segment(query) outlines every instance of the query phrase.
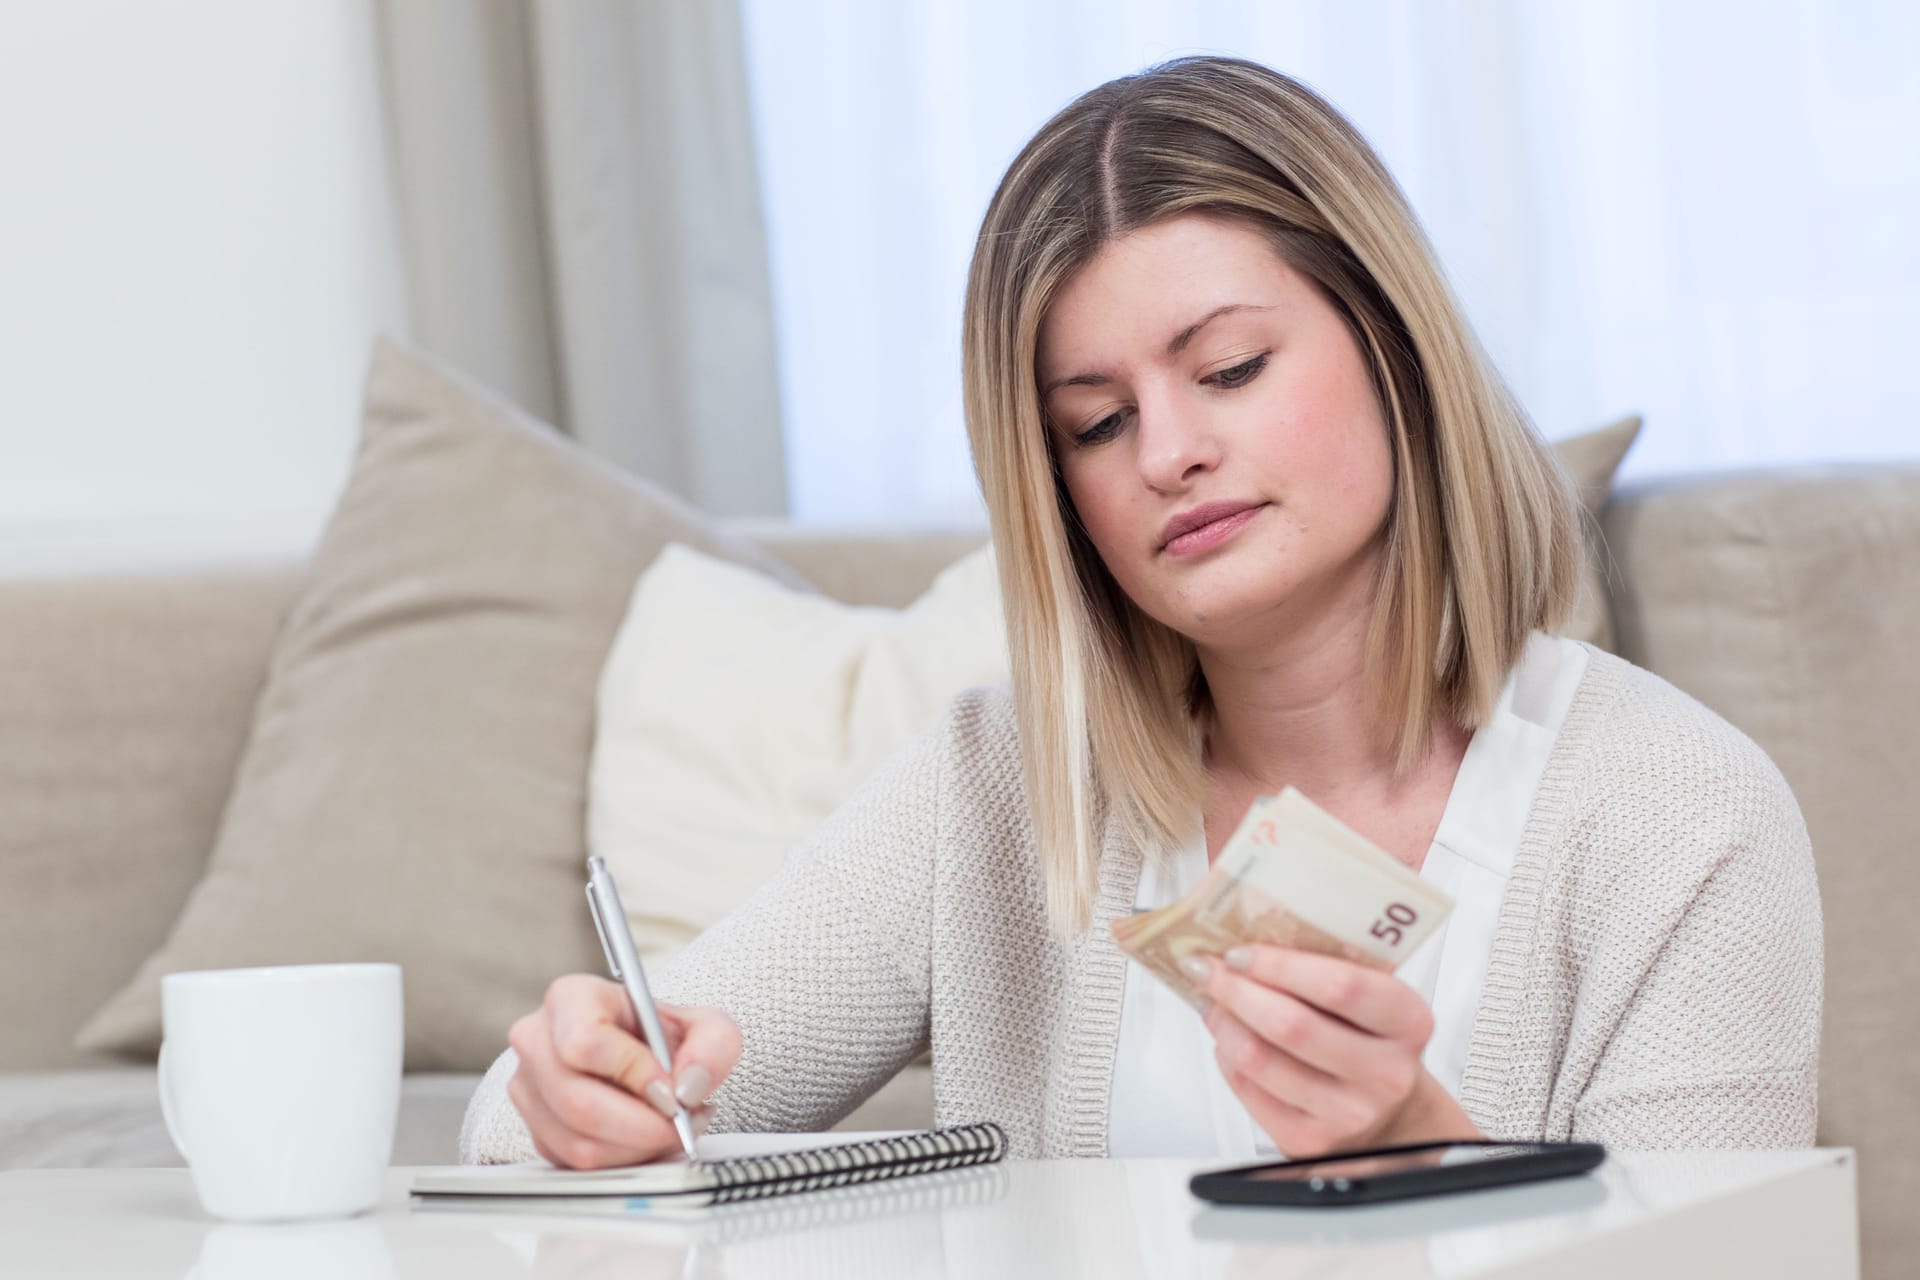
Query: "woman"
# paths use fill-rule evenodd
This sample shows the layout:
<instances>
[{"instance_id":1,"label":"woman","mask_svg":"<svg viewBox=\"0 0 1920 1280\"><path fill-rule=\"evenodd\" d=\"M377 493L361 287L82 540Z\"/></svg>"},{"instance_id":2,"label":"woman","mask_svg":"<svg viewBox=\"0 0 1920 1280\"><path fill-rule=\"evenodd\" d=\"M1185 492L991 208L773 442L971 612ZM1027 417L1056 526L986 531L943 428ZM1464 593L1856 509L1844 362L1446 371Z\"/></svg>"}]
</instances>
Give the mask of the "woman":
<instances>
[{"instance_id":1,"label":"woman","mask_svg":"<svg viewBox=\"0 0 1920 1280\"><path fill-rule=\"evenodd\" d=\"M671 1153L677 1107L722 1130L826 1128L930 1045L939 1123L999 1120L1016 1155L1298 1155L1455 1136L1597 1140L1628 1147L1790 1145L1813 1138L1823 953L1808 837L1788 787L1756 746L1696 702L1618 658L1551 634L1568 612L1579 548L1576 507L1559 472L1473 339L1401 194L1359 134L1298 82L1243 60L1194 57L1101 85L1052 119L1012 163L988 210L973 257L964 322L966 418L996 541L1013 663L1012 690L975 691L857 792L756 895L654 976L676 1044L672 1089L637 1038L617 984L569 975L521 1022L469 1108L463 1157L601 1167ZM1252 799L1291 784L1456 899L1448 925L1397 974L1265 945L1200 962L1204 1019L1124 960L1107 927L1116 914L1173 900L1204 873Z\"/></svg>"}]
</instances>

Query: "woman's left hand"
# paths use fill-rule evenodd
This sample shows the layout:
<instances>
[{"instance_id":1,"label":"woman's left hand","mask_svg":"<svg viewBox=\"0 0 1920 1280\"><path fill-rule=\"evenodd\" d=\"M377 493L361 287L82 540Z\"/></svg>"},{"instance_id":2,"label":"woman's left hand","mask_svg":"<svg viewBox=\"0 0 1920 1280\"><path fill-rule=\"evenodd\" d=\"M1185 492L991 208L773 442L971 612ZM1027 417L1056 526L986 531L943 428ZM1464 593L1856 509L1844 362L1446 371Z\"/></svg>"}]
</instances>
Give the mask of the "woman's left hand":
<instances>
[{"instance_id":1,"label":"woman's left hand","mask_svg":"<svg viewBox=\"0 0 1920 1280\"><path fill-rule=\"evenodd\" d=\"M1457 1103L1424 1068L1420 1059L1434 1028L1431 1010L1419 995L1393 975L1339 958L1268 944L1251 944L1230 949L1222 958L1192 957L1182 963L1210 1004L1202 1013L1216 1043L1216 1060L1231 1088L1276 1146L1291 1159L1374 1146L1482 1136Z\"/></svg>"}]
</instances>

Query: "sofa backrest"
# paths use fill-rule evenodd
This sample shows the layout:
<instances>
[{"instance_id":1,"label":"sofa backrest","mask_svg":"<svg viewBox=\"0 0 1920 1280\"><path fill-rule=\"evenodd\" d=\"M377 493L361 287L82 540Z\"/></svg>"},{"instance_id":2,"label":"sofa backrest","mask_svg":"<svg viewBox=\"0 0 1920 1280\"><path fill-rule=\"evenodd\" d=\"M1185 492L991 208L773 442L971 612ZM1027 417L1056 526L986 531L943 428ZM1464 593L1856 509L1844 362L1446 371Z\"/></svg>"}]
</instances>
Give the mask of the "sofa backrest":
<instances>
[{"instance_id":1,"label":"sofa backrest","mask_svg":"<svg viewBox=\"0 0 1920 1280\"><path fill-rule=\"evenodd\" d=\"M1920 669L1911 652L1920 631L1920 466L1877 465L1729 474L1642 486L1616 494L1602 521L1614 568L1611 595L1620 652L1696 697L1754 739L1779 766L1793 790L1810 831L1822 896L1827 964L1821 1080L1820 1142L1859 1149L1867 1274L1878 1274L1893 1259L1920 1259L1920 1220L1906 1208L1920 1199L1920 831Z\"/></svg>"},{"instance_id":2,"label":"sofa backrest","mask_svg":"<svg viewBox=\"0 0 1920 1280\"><path fill-rule=\"evenodd\" d=\"M74 1032L163 942L204 867L247 736L275 633L300 586L298 566L0 580L0 1071L105 1064L72 1048Z\"/></svg>"},{"instance_id":3,"label":"sofa backrest","mask_svg":"<svg viewBox=\"0 0 1920 1280\"><path fill-rule=\"evenodd\" d=\"M728 527L783 561L826 595L850 604L904 607L922 594L941 571L988 540L984 529L902 529L897 527L819 526L764 519L730 521Z\"/></svg>"}]
</instances>

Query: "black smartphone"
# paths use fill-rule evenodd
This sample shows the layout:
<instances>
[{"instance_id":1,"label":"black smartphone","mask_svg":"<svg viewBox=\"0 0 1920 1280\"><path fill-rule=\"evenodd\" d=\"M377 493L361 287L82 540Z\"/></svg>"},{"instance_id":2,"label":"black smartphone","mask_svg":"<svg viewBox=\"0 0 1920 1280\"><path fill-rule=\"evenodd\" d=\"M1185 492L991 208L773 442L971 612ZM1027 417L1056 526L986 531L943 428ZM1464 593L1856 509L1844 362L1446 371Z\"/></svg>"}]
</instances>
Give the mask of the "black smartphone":
<instances>
[{"instance_id":1,"label":"black smartphone","mask_svg":"<svg viewBox=\"0 0 1920 1280\"><path fill-rule=\"evenodd\" d=\"M1605 1159L1605 1147L1596 1143L1470 1141L1432 1143L1340 1153L1323 1157L1246 1166L1196 1174L1189 1187L1197 1197L1219 1204L1329 1207L1372 1203L1577 1175L1595 1169Z\"/></svg>"}]
</instances>

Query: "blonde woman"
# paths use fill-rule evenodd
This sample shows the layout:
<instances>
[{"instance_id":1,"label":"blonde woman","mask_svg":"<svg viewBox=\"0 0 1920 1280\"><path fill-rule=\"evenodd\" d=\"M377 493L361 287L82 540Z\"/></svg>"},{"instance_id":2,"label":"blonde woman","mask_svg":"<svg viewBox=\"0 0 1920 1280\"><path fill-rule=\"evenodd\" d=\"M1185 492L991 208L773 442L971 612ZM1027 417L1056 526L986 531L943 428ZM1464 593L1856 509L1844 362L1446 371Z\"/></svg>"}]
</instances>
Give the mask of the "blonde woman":
<instances>
[{"instance_id":1,"label":"blonde woman","mask_svg":"<svg viewBox=\"0 0 1920 1280\"><path fill-rule=\"evenodd\" d=\"M1012 689L975 691L857 792L751 899L655 975L678 1046L670 1083L635 1036L620 987L592 975L565 976L521 1022L469 1108L463 1158L606 1166L673 1152L676 1108L719 1130L826 1129L930 1046L938 1124L997 1119L1017 1156L1289 1156L1446 1137L1593 1139L1628 1147L1803 1145L1814 1136L1823 939L1809 841L1789 788L1758 748L1695 701L1619 658L1553 634L1571 603L1580 536L1568 485L1473 338L1403 197L1365 142L1335 110L1296 81L1247 61L1196 57L1101 85L1051 119L1006 172L979 231L964 311L965 413L997 551L1012 655ZM1446 928L1397 974L1260 945L1201 962L1204 1018L1126 962L1108 932L1115 915L1171 901L1203 874L1252 798L1292 784L1457 900Z\"/></svg>"}]
</instances>

